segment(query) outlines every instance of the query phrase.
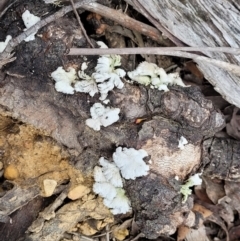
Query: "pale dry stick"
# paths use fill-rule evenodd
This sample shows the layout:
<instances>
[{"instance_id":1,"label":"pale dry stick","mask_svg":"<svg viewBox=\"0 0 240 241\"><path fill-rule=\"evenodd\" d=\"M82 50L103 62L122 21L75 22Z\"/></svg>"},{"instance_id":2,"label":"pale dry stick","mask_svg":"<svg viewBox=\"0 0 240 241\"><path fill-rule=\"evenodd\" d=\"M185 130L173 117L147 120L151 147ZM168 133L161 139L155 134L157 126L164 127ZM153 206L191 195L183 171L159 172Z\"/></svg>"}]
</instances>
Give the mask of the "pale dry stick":
<instances>
[{"instance_id":1,"label":"pale dry stick","mask_svg":"<svg viewBox=\"0 0 240 241\"><path fill-rule=\"evenodd\" d=\"M79 15L75 7L75 5L73 1L74 0L70 0L71 3L73 8L73 11L76 17L78 22L85 37L87 41L92 48L94 48L94 46L89 38L83 25Z\"/></svg>"},{"instance_id":2,"label":"pale dry stick","mask_svg":"<svg viewBox=\"0 0 240 241\"><path fill-rule=\"evenodd\" d=\"M70 5L64 7L54 14L38 22L33 26L28 29L15 38L9 41L9 42L3 53L0 54L0 67L3 60L8 59L11 53L14 49L17 46L27 37L33 33L37 31L41 28L50 23L62 17L69 12L73 10L73 7ZM75 4L75 8L79 8L86 4L89 4L97 0L81 0L80 2L76 2Z\"/></svg>"},{"instance_id":3,"label":"pale dry stick","mask_svg":"<svg viewBox=\"0 0 240 241\"><path fill-rule=\"evenodd\" d=\"M110 231L109 228L109 223L106 227L106 241L110 241L110 237L109 232Z\"/></svg>"},{"instance_id":4,"label":"pale dry stick","mask_svg":"<svg viewBox=\"0 0 240 241\"><path fill-rule=\"evenodd\" d=\"M235 55L240 55L240 48L224 47L139 47L137 48L116 48L104 49L96 48L98 49L78 48L70 48L68 55L96 55L96 52L98 55L111 54L148 54L150 55L155 54L159 54L162 52L175 51L196 52L220 52L227 53Z\"/></svg>"},{"instance_id":5,"label":"pale dry stick","mask_svg":"<svg viewBox=\"0 0 240 241\"><path fill-rule=\"evenodd\" d=\"M68 55L99 55L118 54L122 55L129 54L138 54L159 55L174 56L192 59L196 61L197 60L207 62L214 65L222 68L239 76L240 76L240 66L235 65L227 62L202 56L196 54L180 51L178 50L191 51L209 51L228 52L232 52L232 48L224 47L198 47L200 48L192 47L155 47L147 47L143 48L122 48L104 49L96 48L98 49L76 48L71 48ZM239 54L240 50L235 48L235 54Z\"/></svg>"}]
</instances>

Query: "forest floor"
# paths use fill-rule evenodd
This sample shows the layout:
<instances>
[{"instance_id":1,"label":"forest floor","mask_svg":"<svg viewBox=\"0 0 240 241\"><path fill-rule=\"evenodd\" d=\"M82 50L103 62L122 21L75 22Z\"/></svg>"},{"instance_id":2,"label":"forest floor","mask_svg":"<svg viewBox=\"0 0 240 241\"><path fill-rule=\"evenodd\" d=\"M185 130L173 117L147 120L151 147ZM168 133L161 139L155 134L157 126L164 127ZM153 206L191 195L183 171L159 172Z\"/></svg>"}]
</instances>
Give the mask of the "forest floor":
<instances>
[{"instance_id":1,"label":"forest floor","mask_svg":"<svg viewBox=\"0 0 240 241\"><path fill-rule=\"evenodd\" d=\"M0 77L0 240L16 241L25 240L65 241L88 240L179 240L194 241L192 240L227 241L240 240L239 206L240 188L238 184L240 180L239 165L240 155L239 110L221 97L204 77L192 60L175 57L142 54L136 55L121 55L121 62L112 67L116 78L111 88L109 77L96 83L91 83L93 74L99 64L99 59L105 57L97 55L68 55L71 48L99 48L99 40L110 48L169 47L175 46L170 40L158 33L148 20L123 1L99 1L95 12L79 9L79 14L84 28L80 27L73 10L66 14L42 26L31 42L21 41L14 48L15 60L3 66ZM105 206L107 197L101 192L92 191L96 182L101 183L94 173L101 157L115 161L119 149L125 154L132 148L147 153L141 161L126 168L139 170L139 165L149 169L147 173L130 179L125 177L121 168L124 192L131 208L115 214L117 210L112 201L109 209ZM43 0L27 1L17 0L1 9L0 42L4 42L8 34L15 38L23 33L25 27L21 15L27 10L42 20L52 16L66 7L69 3L47 4ZM162 77L149 69L142 69L135 78L130 78L135 69L144 61L155 64L151 66L167 76L174 72L183 81L180 86L174 83L161 89L152 86L147 82ZM65 78L73 69L76 79L58 89L52 74L60 65L65 71ZM188 179L196 173L200 174L202 184L191 187L184 202L181 189ZM100 126L98 131L86 125L86 120L90 120L94 127L104 123L101 118L105 117L105 121L111 119L114 111L120 112L112 125ZM101 115L95 110L100 122L94 118L93 107L96 102L110 109ZM75 86L82 81L90 81L80 93ZM95 85L100 93L89 95ZM126 16L136 21L133 25L127 23ZM100 99L106 92L109 104ZM179 143L182 136L188 141L183 146ZM129 158L129 163L134 163L136 158L133 154ZM110 161L107 169L109 173L114 162ZM112 55L113 64L117 62L116 55ZM118 22L112 20L114 15L119 16ZM112 178L117 180L117 173L111 174ZM147 34L142 33L143 25L147 30ZM120 69L128 74L118 74ZM105 54L106 59L111 58Z\"/></svg>"}]
</instances>

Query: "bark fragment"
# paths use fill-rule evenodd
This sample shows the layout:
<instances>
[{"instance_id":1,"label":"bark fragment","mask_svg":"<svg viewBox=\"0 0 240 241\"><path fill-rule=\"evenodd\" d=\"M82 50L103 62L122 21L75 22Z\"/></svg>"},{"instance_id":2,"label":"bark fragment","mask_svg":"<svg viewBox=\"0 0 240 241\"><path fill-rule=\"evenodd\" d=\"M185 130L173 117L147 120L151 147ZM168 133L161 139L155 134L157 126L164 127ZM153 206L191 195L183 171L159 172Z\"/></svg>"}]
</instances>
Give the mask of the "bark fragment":
<instances>
[{"instance_id":1,"label":"bark fragment","mask_svg":"<svg viewBox=\"0 0 240 241\"><path fill-rule=\"evenodd\" d=\"M202 159L203 157L203 162L206 166L204 172L204 174L213 178L215 177L221 179L231 181L235 181L239 182L240 180L239 162L240 158L240 142L235 140L229 139L211 138L203 142L203 152Z\"/></svg>"}]
</instances>

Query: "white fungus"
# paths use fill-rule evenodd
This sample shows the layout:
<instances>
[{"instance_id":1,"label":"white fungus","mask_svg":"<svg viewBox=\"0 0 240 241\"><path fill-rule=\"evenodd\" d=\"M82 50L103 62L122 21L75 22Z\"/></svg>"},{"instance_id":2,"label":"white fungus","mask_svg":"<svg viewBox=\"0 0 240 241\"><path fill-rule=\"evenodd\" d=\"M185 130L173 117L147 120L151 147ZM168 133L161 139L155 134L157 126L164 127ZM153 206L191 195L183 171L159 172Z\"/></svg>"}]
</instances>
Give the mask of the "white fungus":
<instances>
[{"instance_id":1,"label":"white fungus","mask_svg":"<svg viewBox=\"0 0 240 241\"><path fill-rule=\"evenodd\" d=\"M120 170L123 178L130 179L134 179L137 177L143 176L148 174L149 167L143 160L144 157L148 156L147 152L144 149L136 150L133 148L126 148L118 147L113 154L114 163L110 162L103 157L99 158L99 162L102 167L96 166L94 169L94 178L95 182L93 186L93 191L103 197L103 202L105 206L107 206L114 215L119 214L124 214L131 211L131 204L129 199L125 194L125 190L122 188L123 184L121 176L118 170ZM101 107L97 112L102 113Z\"/></svg>"},{"instance_id":2,"label":"white fungus","mask_svg":"<svg viewBox=\"0 0 240 241\"><path fill-rule=\"evenodd\" d=\"M96 42L100 48L108 48L108 47L105 43L101 41L98 41Z\"/></svg>"},{"instance_id":3,"label":"white fungus","mask_svg":"<svg viewBox=\"0 0 240 241\"><path fill-rule=\"evenodd\" d=\"M123 88L124 84L121 80L126 74L126 73L123 69L117 68L116 67L121 65L121 56L119 55L109 55L111 56L103 55L105 56L101 56L98 60L97 66L95 67L96 73L93 73L93 78L95 79L98 84L99 91L101 95L100 100L103 100L102 101L106 99L109 91L111 91L115 87L119 89Z\"/></svg>"},{"instance_id":4,"label":"white fungus","mask_svg":"<svg viewBox=\"0 0 240 241\"><path fill-rule=\"evenodd\" d=\"M81 80L76 82L74 87L76 92L80 92L87 93L92 97L97 93L99 92L98 89L97 85L94 79L86 74L85 75L84 71L79 71L78 74L79 78L83 80Z\"/></svg>"},{"instance_id":5,"label":"white fungus","mask_svg":"<svg viewBox=\"0 0 240 241\"><path fill-rule=\"evenodd\" d=\"M8 35L7 36L4 42L2 42L4 41L0 42L0 53L2 53L5 49L8 44L8 43L12 38L12 36Z\"/></svg>"},{"instance_id":6,"label":"white fungus","mask_svg":"<svg viewBox=\"0 0 240 241\"><path fill-rule=\"evenodd\" d=\"M108 182L104 182L98 183L100 182L95 182L93 186L93 189L94 193L98 194L105 199L112 200L113 200L115 196L116 198L117 192L116 188L110 183Z\"/></svg>"},{"instance_id":7,"label":"white fungus","mask_svg":"<svg viewBox=\"0 0 240 241\"><path fill-rule=\"evenodd\" d=\"M81 66L81 70L84 71L88 68L88 63L87 62L83 62Z\"/></svg>"},{"instance_id":8,"label":"white fungus","mask_svg":"<svg viewBox=\"0 0 240 241\"><path fill-rule=\"evenodd\" d=\"M98 166L95 166L94 169L93 173L95 182L99 182L99 183L103 182L107 182L107 180L103 173L102 168Z\"/></svg>"},{"instance_id":9,"label":"white fungus","mask_svg":"<svg viewBox=\"0 0 240 241\"><path fill-rule=\"evenodd\" d=\"M102 171L104 176L107 180L110 183L116 187L123 187L122 178L121 178L119 170L117 166L113 162L111 163L103 157L102 156L99 160L99 162L102 167Z\"/></svg>"},{"instance_id":10,"label":"white fungus","mask_svg":"<svg viewBox=\"0 0 240 241\"><path fill-rule=\"evenodd\" d=\"M27 28L23 30L25 31L29 28L36 24L36 23L40 21L40 18L39 17L34 15L29 12L29 10L27 10L22 14L22 18L25 26ZM37 31L33 33L23 40L25 40L27 42L31 41L35 39L35 35L37 32Z\"/></svg>"},{"instance_id":11,"label":"white fungus","mask_svg":"<svg viewBox=\"0 0 240 241\"><path fill-rule=\"evenodd\" d=\"M86 120L86 125L88 125L88 126L96 131L99 131L101 126L107 127L108 126L118 121L119 119L120 108L115 108L105 107L100 103L95 103L90 109L91 116L92 118Z\"/></svg>"},{"instance_id":12,"label":"white fungus","mask_svg":"<svg viewBox=\"0 0 240 241\"><path fill-rule=\"evenodd\" d=\"M133 148L126 148L118 147L115 153L113 153L113 160L121 172L121 175L126 179L133 179L133 180L137 177L143 176L147 175L149 170L149 166L144 162L143 158L148 156L147 152L143 149L137 150Z\"/></svg>"},{"instance_id":13,"label":"white fungus","mask_svg":"<svg viewBox=\"0 0 240 241\"><path fill-rule=\"evenodd\" d=\"M111 212L115 215L120 214L124 214L130 211L131 211L130 201L126 195L125 196L125 191L121 188L117 188L116 191L117 192L115 197L112 200L108 199L104 199L104 204L111 209Z\"/></svg>"},{"instance_id":14,"label":"white fungus","mask_svg":"<svg viewBox=\"0 0 240 241\"><path fill-rule=\"evenodd\" d=\"M125 192L121 187L123 186L121 177L119 171L119 170L114 163L111 163L102 157L99 160L100 165L102 165L102 168L98 166L97 165L94 169L94 178L95 182L93 186L93 190L96 194L100 195L103 199L104 204L108 207L113 214L117 214L124 213L131 211L130 201L129 200L125 194Z\"/></svg>"},{"instance_id":15,"label":"white fungus","mask_svg":"<svg viewBox=\"0 0 240 241\"><path fill-rule=\"evenodd\" d=\"M182 136L181 136L179 141L178 148L180 148L182 151L187 143L188 145L188 142L186 138Z\"/></svg>"},{"instance_id":16,"label":"white fungus","mask_svg":"<svg viewBox=\"0 0 240 241\"><path fill-rule=\"evenodd\" d=\"M202 183L202 178L200 177L201 173L197 173L195 174L188 179L188 183L192 186L201 185Z\"/></svg>"},{"instance_id":17,"label":"white fungus","mask_svg":"<svg viewBox=\"0 0 240 241\"><path fill-rule=\"evenodd\" d=\"M67 94L74 94L74 89L72 86L73 83L75 83L76 75L76 71L75 69L71 67L69 68L69 72L67 72L62 68L64 67L58 67L55 71L51 73L51 77L56 81L55 85L55 89L59 92L61 92Z\"/></svg>"},{"instance_id":18,"label":"white fungus","mask_svg":"<svg viewBox=\"0 0 240 241\"><path fill-rule=\"evenodd\" d=\"M101 56L98 60L97 66L95 68L96 72L95 72L90 76L84 73L84 69L78 72L79 78L83 80L82 81L78 81L75 85L75 90L79 92L89 93L90 96L93 96L94 94L99 92L101 96L98 98L102 101L105 101L108 95L108 92L114 89L114 87L118 88L119 89L123 88L124 84L121 79L122 78L126 75L126 72L122 69L119 68L115 69L115 67L121 65L121 57L118 55L113 55L109 56L107 55L103 55L105 56ZM85 68L84 65L83 68Z\"/></svg>"},{"instance_id":19,"label":"white fungus","mask_svg":"<svg viewBox=\"0 0 240 241\"><path fill-rule=\"evenodd\" d=\"M159 67L155 64L144 61L144 62L140 63L136 69L127 73L130 79L135 81L146 86L150 84L153 88L157 88L158 90L169 91L168 87L166 86L171 85L178 85L184 87L188 87L183 82L179 75L179 73L173 73L167 74L164 69Z\"/></svg>"},{"instance_id":20,"label":"white fungus","mask_svg":"<svg viewBox=\"0 0 240 241\"><path fill-rule=\"evenodd\" d=\"M74 94L74 88L66 81L60 81L55 83L55 87L56 91L61 92L65 94Z\"/></svg>"}]
</instances>

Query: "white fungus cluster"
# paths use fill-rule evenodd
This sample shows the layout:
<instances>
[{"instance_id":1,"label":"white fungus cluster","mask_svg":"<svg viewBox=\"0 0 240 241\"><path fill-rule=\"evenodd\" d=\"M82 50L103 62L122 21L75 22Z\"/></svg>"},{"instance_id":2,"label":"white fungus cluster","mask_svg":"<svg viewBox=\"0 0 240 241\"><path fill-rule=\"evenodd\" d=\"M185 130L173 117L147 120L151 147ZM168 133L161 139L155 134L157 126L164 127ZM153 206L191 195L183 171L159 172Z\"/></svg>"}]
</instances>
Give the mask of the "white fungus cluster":
<instances>
[{"instance_id":1,"label":"white fungus cluster","mask_svg":"<svg viewBox=\"0 0 240 241\"><path fill-rule=\"evenodd\" d=\"M113 160L117 166L121 171L122 176L126 179L133 179L133 180L137 177L148 175L149 167L143 160L143 158L148 156L147 152L144 149L136 150L133 148L126 148L118 147L113 155Z\"/></svg>"},{"instance_id":2,"label":"white fungus cluster","mask_svg":"<svg viewBox=\"0 0 240 241\"><path fill-rule=\"evenodd\" d=\"M61 92L67 94L74 94L74 89L72 85L76 82L77 74L76 76L76 71L75 69L71 67L67 70L70 70L67 72L62 68L64 67L58 67L55 71L51 73L51 77L55 80L55 89L59 92Z\"/></svg>"},{"instance_id":3,"label":"white fungus cluster","mask_svg":"<svg viewBox=\"0 0 240 241\"><path fill-rule=\"evenodd\" d=\"M93 186L93 191L97 194L103 197L103 201L106 206L109 207L112 213L115 214L127 213L127 212L131 211L130 201L127 197L123 188L123 184L122 177L126 179L134 179L137 177L144 176L148 174L149 167L143 160L144 156L145 157L149 155L143 149L137 150L133 148L126 148L118 147L113 155L113 162L109 162L109 161L102 157L98 160L101 167L97 166L94 169L94 178L95 182Z\"/></svg>"},{"instance_id":4,"label":"white fungus cluster","mask_svg":"<svg viewBox=\"0 0 240 241\"><path fill-rule=\"evenodd\" d=\"M103 197L103 201L106 206L110 208L111 212L114 214L126 213L130 211L131 211L130 201L129 200L125 194L125 192L122 188L123 186L122 179L120 175L119 170L115 164L110 162L102 157L99 160L99 162L102 167L96 166L94 169L94 176L95 182L93 186L93 191L97 194Z\"/></svg>"},{"instance_id":5,"label":"white fungus cluster","mask_svg":"<svg viewBox=\"0 0 240 241\"><path fill-rule=\"evenodd\" d=\"M86 120L86 125L95 130L95 131L99 131L101 126L107 127L108 126L118 121L119 119L120 108L116 108L106 107L104 106L100 103L95 103L90 109L91 117L93 117Z\"/></svg>"},{"instance_id":6,"label":"white fungus cluster","mask_svg":"<svg viewBox=\"0 0 240 241\"><path fill-rule=\"evenodd\" d=\"M70 84L67 86L65 86L67 82L63 82L64 87L68 87L66 91L64 90L65 88L61 88L55 89L59 92L62 92L66 94L72 94L75 92L73 91L87 93L92 97L97 93L100 93L100 97L99 99L105 103L107 102L106 97L107 99L108 92L114 89L115 87L119 89L123 88L124 84L121 79L127 74L122 68L118 68L121 64L121 55L104 55L99 58L97 64L95 68L95 72L90 76L85 73L85 69L87 68L86 62L82 64L81 69L78 73L78 77L75 77L76 81L71 82L67 81ZM97 42L101 48L107 48L107 46L102 42ZM62 67L59 67L55 72L60 68L61 70L60 75L62 72ZM55 81L59 81L57 80L51 75ZM72 90L68 92L67 90Z\"/></svg>"},{"instance_id":7,"label":"white fungus cluster","mask_svg":"<svg viewBox=\"0 0 240 241\"><path fill-rule=\"evenodd\" d=\"M79 81L78 79L75 68L69 67L68 72L63 69L63 67L58 67L55 71L51 73L51 77L55 80L55 89L59 92L67 94L74 94L75 91L80 92L89 93L90 96L93 96L100 91L101 95L100 99L104 100L107 96L107 93L116 86L119 88L123 88L123 83L120 78L116 73L124 71L120 69L114 69L114 67L109 67L109 65L105 65L103 59L105 56L99 58L99 64L95 67L99 73L94 73L90 78L84 71L87 67L86 63L82 63L81 71L78 72L78 76L83 80ZM106 127L114 123L119 120L120 109L118 108L105 107L100 103L95 103L90 109L91 118L86 120L86 125L95 130L95 131L99 131L101 126ZM112 66L120 65L120 59L117 57L109 57ZM96 75L96 78L100 78L102 75L101 79L94 79L93 76ZM108 78L110 79L106 82L103 81ZM97 82L102 82L98 85ZM116 61L114 60L119 59Z\"/></svg>"},{"instance_id":8,"label":"white fungus cluster","mask_svg":"<svg viewBox=\"0 0 240 241\"><path fill-rule=\"evenodd\" d=\"M127 73L130 79L135 81L146 86L149 85L154 88L157 88L158 90L169 91L168 87L166 86L171 85L178 85L184 87L189 87L185 85L177 72L168 74L166 72L163 68L158 67L156 64L147 62L146 61L141 63L140 63L136 69Z\"/></svg>"},{"instance_id":9,"label":"white fungus cluster","mask_svg":"<svg viewBox=\"0 0 240 241\"><path fill-rule=\"evenodd\" d=\"M76 91L88 93L92 96L96 93L100 92L100 100L102 101L106 100L109 91L113 90L115 87L119 89L123 88L124 84L121 79L127 74L123 69L117 67L121 65L121 55L105 55L98 58L97 64L95 68L95 72L90 76L85 74L84 70L79 71L78 75L81 80L76 83L75 88L77 87ZM109 48L102 42L97 42L101 48Z\"/></svg>"},{"instance_id":10,"label":"white fungus cluster","mask_svg":"<svg viewBox=\"0 0 240 241\"><path fill-rule=\"evenodd\" d=\"M36 23L40 21L40 18L39 17L34 15L29 12L29 10L26 10L22 15L22 19L26 28L26 29L23 30L25 31L29 28L36 24ZM31 41L35 39L35 35L37 32L37 31L33 33L23 40L25 40L27 42Z\"/></svg>"},{"instance_id":11,"label":"white fungus cluster","mask_svg":"<svg viewBox=\"0 0 240 241\"><path fill-rule=\"evenodd\" d=\"M75 85L75 90L76 92L80 92L87 93L92 97L97 93L99 92L97 84L94 78L91 77L86 74L85 74L84 70L82 70L78 72L78 75L81 80L82 81L77 81Z\"/></svg>"}]
</instances>

